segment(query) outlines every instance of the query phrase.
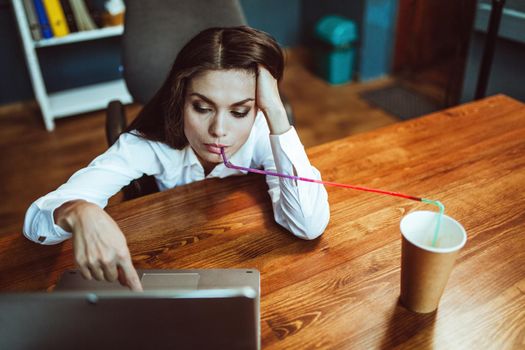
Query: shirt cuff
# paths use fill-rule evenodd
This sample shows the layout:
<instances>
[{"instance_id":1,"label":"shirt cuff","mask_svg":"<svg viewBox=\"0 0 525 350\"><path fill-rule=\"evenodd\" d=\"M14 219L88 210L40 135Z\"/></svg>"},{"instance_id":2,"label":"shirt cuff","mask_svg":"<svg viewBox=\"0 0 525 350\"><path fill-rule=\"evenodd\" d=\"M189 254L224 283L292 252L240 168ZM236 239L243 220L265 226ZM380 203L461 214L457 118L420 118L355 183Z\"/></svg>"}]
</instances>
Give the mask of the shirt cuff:
<instances>
[{"instance_id":1,"label":"shirt cuff","mask_svg":"<svg viewBox=\"0 0 525 350\"><path fill-rule=\"evenodd\" d=\"M66 231L54 222L54 210L70 199L56 199L54 200L47 200L42 203L33 203L28 210L26 217L26 221L24 225L24 235L31 240L38 243L47 245L59 243L71 237L71 233Z\"/></svg>"}]
</instances>

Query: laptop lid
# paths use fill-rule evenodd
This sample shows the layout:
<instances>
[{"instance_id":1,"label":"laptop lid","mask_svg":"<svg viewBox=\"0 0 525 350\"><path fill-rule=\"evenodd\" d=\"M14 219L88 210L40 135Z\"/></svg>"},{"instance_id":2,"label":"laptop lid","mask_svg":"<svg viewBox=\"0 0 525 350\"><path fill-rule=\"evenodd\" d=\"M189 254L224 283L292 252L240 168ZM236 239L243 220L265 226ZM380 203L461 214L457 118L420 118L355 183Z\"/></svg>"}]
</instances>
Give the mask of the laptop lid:
<instances>
[{"instance_id":1,"label":"laptop lid","mask_svg":"<svg viewBox=\"0 0 525 350\"><path fill-rule=\"evenodd\" d=\"M256 293L258 299L260 288L260 274L258 270L254 269L172 269L168 270L150 269L138 269L137 272L142 283L144 290L185 290L218 289L248 287L252 288ZM83 278L78 270L70 270L63 273L54 290L57 291L88 291L119 290L124 291L129 289L116 282L112 283L103 281L87 280Z\"/></svg>"},{"instance_id":2,"label":"laptop lid","mask_svg":"<svg viewBox=\"0 0 525 350\"><path fill-rule=\"evenodd\" d=\"M223 289L201 289L182 291L161 290L138 293L127 291L67 292L0 294L0 349L123 349L256 349L260 347L257 298L255 291L249 287Z\"/></svg>"}]
</instances>

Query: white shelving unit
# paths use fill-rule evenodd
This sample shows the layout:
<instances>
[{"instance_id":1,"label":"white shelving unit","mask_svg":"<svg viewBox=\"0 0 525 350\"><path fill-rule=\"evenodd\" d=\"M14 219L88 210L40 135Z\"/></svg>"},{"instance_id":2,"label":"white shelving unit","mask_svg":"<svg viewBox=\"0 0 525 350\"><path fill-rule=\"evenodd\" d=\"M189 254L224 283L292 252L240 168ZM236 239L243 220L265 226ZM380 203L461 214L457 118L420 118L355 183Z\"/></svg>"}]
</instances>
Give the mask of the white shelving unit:
<instances>
[{"instance_id":1,"label":"white shelving unit","mask_svg":"<svg viewBox=\"0 0 525 350\"><path fill-rule=\"evenodd\" d=\"M54 119L105 108L110 100L117 99L125 103L130 103L132 99L123 80L117 80L70 89L53 93L47 93L38 58L37 51L40 48L117 36L123 34L123 26L118 26L73 33L62 37L45 39L34 41L31 34L22 0L11 0L15 13L19 30L21 35L24 50L33 89L44 119L45 127L49 132L55 128Z\"/></svg>"}]
</instances>

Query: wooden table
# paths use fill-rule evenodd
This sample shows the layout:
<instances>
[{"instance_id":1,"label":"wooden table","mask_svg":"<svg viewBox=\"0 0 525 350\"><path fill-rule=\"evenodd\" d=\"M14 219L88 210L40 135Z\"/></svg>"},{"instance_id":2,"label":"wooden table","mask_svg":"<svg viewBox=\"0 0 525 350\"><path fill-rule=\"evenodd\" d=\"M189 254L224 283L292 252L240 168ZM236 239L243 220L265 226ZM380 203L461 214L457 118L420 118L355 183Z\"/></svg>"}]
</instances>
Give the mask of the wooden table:
<instances>
[{"instance_id":1,"label":"wooden table","mask_svg":"<svg viewBox=\"0 0 525 350\"><path fill-rule=\"evenodd\" d=\"M443 201L447 213L462 223L468 234L468 243L461 252L437 311L427 315L411 313L398 304L400 272L400 218L415 209L434 209L427 205L402 199L332 187L328 188L332 219L322 238L312 241L301 241L274 223L267 189L262 177L255 175L205 181L144 197L108 208L127 236L136 268L208 268L253 267L260 270L262 290L261 307L262 344L264 349L361 349L401 347L449 349L456 348L525 348L525 104L500 95L367 133L350 137L309 149L310 160L328 180L392 190ZM71 241L55 246L40 246L28 241L17 232L0 237L0 291L51 289L62 271L73 266Z\"/></svg>"}]
</instances>

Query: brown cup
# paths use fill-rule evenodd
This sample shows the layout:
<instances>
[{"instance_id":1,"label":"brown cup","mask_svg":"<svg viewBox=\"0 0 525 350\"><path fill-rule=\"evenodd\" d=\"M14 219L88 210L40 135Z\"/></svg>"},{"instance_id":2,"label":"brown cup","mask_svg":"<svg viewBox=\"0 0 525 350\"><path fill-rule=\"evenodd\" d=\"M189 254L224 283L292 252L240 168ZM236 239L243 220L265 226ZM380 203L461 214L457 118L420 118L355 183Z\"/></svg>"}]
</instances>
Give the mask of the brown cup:
<instances>
[{"instance_id":1,"label":"brown cup","mask_svg":"<svg viewBox=\"0 0 525 350\"><path fill-rule=\"evenodd\" d=\"M415 211L405 216L401 221L400 227L402 235L401 273L401 286L400 301L409 310L420 313L428 313L436 310L457 256L461 248L465 245L467 236L463 227L455 220L443 214L435 246L432 245L437 220L439 213L428 211Z\"/></svg>"}]
</instances>

